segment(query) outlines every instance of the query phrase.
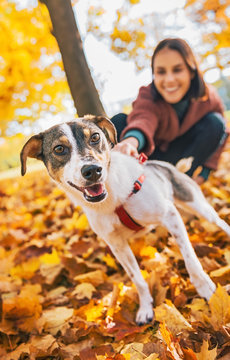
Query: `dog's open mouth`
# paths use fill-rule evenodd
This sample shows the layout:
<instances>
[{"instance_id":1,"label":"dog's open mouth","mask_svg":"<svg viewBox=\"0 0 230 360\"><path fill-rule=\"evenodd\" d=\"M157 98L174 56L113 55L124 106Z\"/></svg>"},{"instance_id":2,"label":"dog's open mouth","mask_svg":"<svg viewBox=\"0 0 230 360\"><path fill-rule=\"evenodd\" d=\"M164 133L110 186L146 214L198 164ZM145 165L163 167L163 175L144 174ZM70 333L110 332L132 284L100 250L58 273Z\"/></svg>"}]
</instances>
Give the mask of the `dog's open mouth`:
<instances>
[{"instance_id":1,"label":"dog's open mouth","mask_svg":"<svg viewBox=\"0 0 230 360\"><path fill-rule=\"evenodd\" d=\"M73 187L82 192L86 200L90 202L97 202L101 201L106 197L107 193L103 184L100 183L85 187L79 187L71 182L69 181L67 182Z\"/></svg>"}]
</instances>

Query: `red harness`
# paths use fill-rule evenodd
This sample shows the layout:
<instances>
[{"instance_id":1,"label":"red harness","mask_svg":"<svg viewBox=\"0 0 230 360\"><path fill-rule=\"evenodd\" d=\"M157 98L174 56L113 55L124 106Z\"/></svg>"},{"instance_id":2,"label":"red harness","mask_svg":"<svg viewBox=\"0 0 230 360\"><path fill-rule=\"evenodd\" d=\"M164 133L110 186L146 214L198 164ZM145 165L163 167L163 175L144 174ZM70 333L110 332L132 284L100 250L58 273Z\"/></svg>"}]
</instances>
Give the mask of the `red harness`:
<instances>
[{"instance_id":1,"label":"red harness","mask_svg":"<svg viewBox=\"0 0 230 360\"><path fill-rule=\"evenodd\" d=\"M130 229L137 232L138 231L145 228L136 222L132 218L127 212L124 208L123 205L121 205L115 209L115 212L118 216L123 225L124 225ZM145 179L145 175L143 174L134 182L134 186L132 192L129 194L128 198L129 197L135 194L140 190ZM139 158L139 162L142 163L144 163L147 159L148 158L144 155L146 154L141 153Z\"/></svg>"}]
</instances>

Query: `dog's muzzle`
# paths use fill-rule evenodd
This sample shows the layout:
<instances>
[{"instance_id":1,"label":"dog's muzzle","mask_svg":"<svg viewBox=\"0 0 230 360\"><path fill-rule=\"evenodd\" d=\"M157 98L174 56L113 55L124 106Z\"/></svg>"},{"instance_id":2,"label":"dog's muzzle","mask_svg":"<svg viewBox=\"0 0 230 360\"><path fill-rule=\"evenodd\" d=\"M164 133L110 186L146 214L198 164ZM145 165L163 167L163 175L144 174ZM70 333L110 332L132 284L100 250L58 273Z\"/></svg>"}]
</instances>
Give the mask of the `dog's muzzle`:
<instances>
[{"instance_id":1,"label":"dog's muzzle","mask_svg":"<svg viewBox=\"0 0 230 360\"><path fill-rule=\"evenodd\" d=\"M107 193L103 184L103 183L98 182L102 176L102 167L97 165L91 164L89 165L84 165L81 170L81 173L84 179L89 183L91 183L89 186L81 187L78 186L69 181L68 180L69 185L82 192L84 196L85 199L90 202L99 202L103 200L106 197Z\"/></svg>"}]
</instances>

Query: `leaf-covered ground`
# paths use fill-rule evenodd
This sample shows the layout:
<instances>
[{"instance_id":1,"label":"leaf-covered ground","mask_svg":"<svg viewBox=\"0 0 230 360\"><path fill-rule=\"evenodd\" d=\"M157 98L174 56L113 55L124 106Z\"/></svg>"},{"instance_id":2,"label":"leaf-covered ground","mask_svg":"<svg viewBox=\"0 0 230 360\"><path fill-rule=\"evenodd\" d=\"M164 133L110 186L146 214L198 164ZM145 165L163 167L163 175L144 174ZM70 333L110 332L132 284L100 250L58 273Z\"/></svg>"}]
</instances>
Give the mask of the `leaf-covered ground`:
<instances>
[{"instance_id":1,"label":"leaf-covered ground","mask_svg":"<svg viewBox=\"0 0 230 360\"><path fill-rule=\"evenodd\" d=\"M28 173L24 178L8 179L0 182L0 359L40 360L44 359L87 360L135 360L164 360L168 359L181 360L199 360L230 359L230 298L228 294L230 279L230 241L222 231L205 221L183 214L190 239L205 270L218 285L217 290L209 302L199 297L190 282L180 253L173 238L161 226L148 235L135 241L131 239L131 245L140 265L143 275L148 283L155 302L155 322L141 327L136 326L134 320L138 305L136 290L123 270L113 257L108 247L90 230L85 216L79 208L74 209L64 194L51 183L45 171ZM223 219L230 223L230 145L228 145L222 159L220 168L203 187L205 195Z\"/></svg>"}]
</instances>

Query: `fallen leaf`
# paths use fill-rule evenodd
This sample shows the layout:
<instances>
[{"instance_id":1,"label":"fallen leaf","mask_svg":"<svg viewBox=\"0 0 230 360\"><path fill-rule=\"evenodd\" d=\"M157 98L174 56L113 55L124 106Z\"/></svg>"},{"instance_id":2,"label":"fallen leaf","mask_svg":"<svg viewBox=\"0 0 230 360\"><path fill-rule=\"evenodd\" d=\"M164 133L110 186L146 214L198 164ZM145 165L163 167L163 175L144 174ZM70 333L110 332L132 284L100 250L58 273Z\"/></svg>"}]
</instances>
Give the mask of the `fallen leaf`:
<instances>
[{"instance_id":1,"label":"fallen leaf","mask_svg":"<svg viewBox=\"0 0 230 360\"><path fill-rule=\"evenodd\" d=\"M184 317L176 308L172 303L168 304L164 303L155 308L155 317L157 321L162 322L164 321L168 329L175 335L179 333L184 330L190 330L193 328L192 327Z\"/></svg>"},{"instance_id":2,"label":"fallen leaf","mask_svg":"<svg viewBox=\"0 0 230 360\"><path fill-rule=\"evenodd\" d=\"M155 247L148 245L149 246L144 246L140 251L140 256L142 257L146 257L151 258L149 259L155 258L155 253L156 255L157 249Z\"/></svg>"},{"instance_id":3,"label":"fallen leaf","mask_svg":"<svg viewBox=\"0 0 230 360\"><path fill-rule=\"evenodd\" d=\"M30 352L30 345L28 344L20 344L15 350L10 352L10 353L3 355L0 359L5 360L18 360L22 354L26 355L27 353L29 356Z\"/></svg>"},{"instance_id":4,"label":"fallen leaf","mask_svg":"<svg viewBox=\"0 0 230 360\"><path fill-rule=\"evenodd\" d=\"M215 330L221 330L222 326L223 326L230 322L230 294L229 296L227 292L219 283L216 290L216 291L212 296L209 301L209 305L211 312L211 317L207 319L212 325Z\"/></svg>"},{"instance_id":5,"label":"fallen leaf","mask_svg":"<svg viewBox=\"0 0 230 360\"><path fill-rule=\"evenodd\" d=\"M64 307L57 307L48 310L44 310L42 314L42 318L44 323L44 330L47 331L54 336L56 335L58 331L62 329L67 322L71 319L74 313L74 310L70 308Z\"/></svg>"},{"instance_id":6,"label":"fallen leaf","mask_svg":"<svg viewBox=\"0 0 230 360\"><path fill-rule=\"evenodd\" d=\"M95 286L97 286L105 282L107 277L105 273L104 272L100 270L96 270L96 271L89 272L85 274L78 275L74 277L74 280L82 283L89 282L93 284Z\"/></svg>"},{"instance_id":7,"label":"fallen leaf","mask_svg":"<svg viewBox=\"0 0 230 360\"><path fill-rule=\"evenodd\" d=\"M217 355L217 349L215 348L211 350L208 349L209 345L208 346L208 341L205 341L204 339L201 349L202 350L198 353L196 353L197 360L215 360Z\"/></svg>"},{"instance_id":8,"label":"fallen leaf","mask_svg":"<svg viewBox=\"0 0 230 360\"><path fill-rule=\"evenodd\" d=\"M126 345L125 345L121 352L121 354L126 355L124 354L130 355L130 360L142 360L146 358L145 354L141 351L143 351L143 343L134 342Z\"/></svg>"},{"instance_id":9,"label":"fallen leaf","mask_svg":"<svg viewBox=\"0 0 230 360\"><path fill-rule=\"evenodd\" d=\"M52 253L51 254L49 253L50 254L47 253L41 256L40 255L40 259L41 263L49 265L56 265L60 264L60 258L56 250L57 249L53 249Z\"/></svg>"},{"instance_id":10,"label":"fallen leaf","mask_svg":"<svg viewBox=\"0 0 230 360\"><path fill-rule=\"evenodd\" d=\"M230 281L230 264L225 266L224 266L219 269L215 270L210 273L211 278L219 282L222 281L223 282L229 283Z\"/></svg>"},{"instance_id":11,"label":"fallen leaf","mask_svg":"<svg viewBox=\"0 0 230 360\"><path fill-rule=\"evenodd\" d=\"M77 296L75 297L80 300L86 298L91 299L92 297L93 292L97 291L96 290L94 286L90 283L84 283L77 285L75 289L72 293L73 296Z\"/></svg>"},{"instance_id":12,"label":"fallen leaf","mask_svg":"<svg viewBox=\"0 0 230 360\"><path fill-rule=\"evenodd\" d=\"M89 226L87 218L85 214L82 214L82 216L81 214L75 223L75 228L79 230L84 230L88 229Z\"/></svg>"},{"instance_id":13,"label":"fallen leaf","mask_svg":"<svg viewBox=\"0 0 230 360\"><path fill-rule=\"evenodd\" d=\"M181 349L176 342L173 341L173 336L170 332L165 325L165 323L164 322L159 325L159 327L160 333L163 339L163 340L167 346L167 350L173 358L175 360L183 360L183 353Z\"/></svg>"},{"instance_id":14,"label":"fallen leaf","mask_svg":"<svg viewBox=\"0 0 230 360\"><path fill-rule=\"evenodd\" d=\"M182 348L182 350L184 354L184 360L198 360L196 355L192 349L186 349Z\"/></svg>"},{"instance_id":15,"label":"fallen leaf","mask_svg":"<svg viewBox=\"0 0 230 360\"><path fill-rule=\"evenodd\" d=\"M117 268L118 268L115 260L114 257L112 257L108 252L107 254L103 256L102 260L106 263L106 265L112 268L117 270Z\"/></svg>"},{"instance_id":16,"label":"fallen leaf","mask_svg":"<svg viewBox=\"0 0 230 360\"><path fill-rule=\"evenodd\" d=\"M90 322L93 321L97 321L95 320L101 319L105 311L104 306L105 305L101 302L100 302L96 304L94 300L91 299L89 303L88 304L83 306L79 309L75 310L75 315L76 315L83 318Z\"/></svg>"}]
</instances>

